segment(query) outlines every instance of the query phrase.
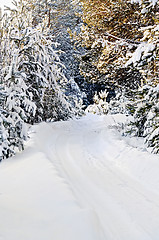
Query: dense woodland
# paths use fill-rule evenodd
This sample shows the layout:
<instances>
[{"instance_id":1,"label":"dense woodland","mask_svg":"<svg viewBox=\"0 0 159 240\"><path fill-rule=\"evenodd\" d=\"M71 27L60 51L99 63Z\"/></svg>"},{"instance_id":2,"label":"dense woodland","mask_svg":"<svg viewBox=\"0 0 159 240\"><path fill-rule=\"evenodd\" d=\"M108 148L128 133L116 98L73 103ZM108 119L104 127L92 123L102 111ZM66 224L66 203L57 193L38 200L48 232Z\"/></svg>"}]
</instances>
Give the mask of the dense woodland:
<instances>
[{"instance_id":1,"label":"dense woodland","mask_svg":"<svg viewBox=\"0 0 159 240\"><path fill-rule=\"evenodd\" d=\"M58 121L81 116L88 112L99 114L116 114L120 113L132 116L131 120L123 129L124 135L129 134L133 136L144 137L146 146L154 153L159 153L159 0L134 0L130 1L98 0L22 0L14 2L14 9L7 8L0 21L0 108L0 160L14 155L17 150L23 150L24 142L27 138L27 132L30 125L44 121Z\"/></svg>"}]
</instances>

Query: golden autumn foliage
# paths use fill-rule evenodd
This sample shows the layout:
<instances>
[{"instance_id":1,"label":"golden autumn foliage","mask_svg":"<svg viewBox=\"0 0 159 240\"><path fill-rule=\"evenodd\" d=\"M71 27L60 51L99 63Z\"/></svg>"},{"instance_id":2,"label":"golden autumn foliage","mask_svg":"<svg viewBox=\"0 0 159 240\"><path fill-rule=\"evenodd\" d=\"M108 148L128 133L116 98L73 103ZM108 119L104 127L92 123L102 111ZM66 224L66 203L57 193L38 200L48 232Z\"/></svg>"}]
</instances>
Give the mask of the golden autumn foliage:
<instances>
[{"instance_id":1,"label":"golden autumn foliage","mask_svg":"<svg viewBox=\"0 0 159 240\"><path fill-rule=\"evenodd\" d=\"M83 9L83 13L82 18L85 23L90 27L94 27L99 33L107 34L108 33L114 35L112 38L119 37L120 38L134 39L134 33L138 28L138 24L141 20L137 11L137 6L132 5L127 1L123 1L117 0L119 1L106 0L108 1L102 0L101 1L95 0L81 0ZM137 39L140 35L138 32L135 38ZM130 20L129 16L131 15L132 16L131 20ZM110 39L112 37L109 35L108 36Z\"/></svg>"},{"instance_id":2,"label":"golden autumn foliage","mask_svg":"<svg viewBox=\"0 0 159 240\"><path fill-rule=\"evenodd\" d=\"M145 34L143 29L148 27L157 25L159 22L159 8L158 3L154 6L149 6L147 1L142 1L142 6L135 2L120 0L80 0L82 7L82 19L84 24L81 28L81 32L78 36L74 37L81 45L87 49L86 56L82 57L80 66L82 75L87 79L91 81L98 81L101 77L106 80L111 79L115 82L115 78L118 71L118 78L120 74L119 69L125 69L125 73L131 70L124 67L126 63L141 43L143 41L149 41L147 40L143 40ZM155 68L154 64L150 63ZM122 74L123 70L121 70Z\"/></svg>"}]
</instances>

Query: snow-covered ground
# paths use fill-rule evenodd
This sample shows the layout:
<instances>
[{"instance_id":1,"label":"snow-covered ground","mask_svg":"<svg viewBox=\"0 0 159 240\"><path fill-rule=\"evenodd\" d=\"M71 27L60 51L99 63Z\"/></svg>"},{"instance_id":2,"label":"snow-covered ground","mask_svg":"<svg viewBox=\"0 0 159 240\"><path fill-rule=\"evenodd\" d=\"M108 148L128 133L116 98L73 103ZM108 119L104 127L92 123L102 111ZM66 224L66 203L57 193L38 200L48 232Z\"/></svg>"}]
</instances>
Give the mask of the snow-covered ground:
<instances>
[{"instance_id":1,"label":"snow-covered ground","mask_svg":"<svg viewBox=\"0 0 159 240\"><path fill-rule=\"evenodd\" d=\"M79 120L72 120L67 122L45 123L33 127L30 133L31 137L26 146L26 150L15 157L4 161L0 165L0 240L159 240L159 156L148 153L145 149L140 139L121 137L116 128L116 123L124 120L124 117L118 115L114 116L98 116L88 115Z\"/></svg>"},{"instance_id":2,"label":"snow-covered ground","mask_svg":"<svg viewBox=\"0 0 159 240\"><path fill-rule=\"evenodd\" d=\"M7 6L8 8L8 6L13 8L12 0L0 0L0 7L2 10L2 12L4 12L4 8L6 8L3 6Z\"/></svg>"}]
</instances>

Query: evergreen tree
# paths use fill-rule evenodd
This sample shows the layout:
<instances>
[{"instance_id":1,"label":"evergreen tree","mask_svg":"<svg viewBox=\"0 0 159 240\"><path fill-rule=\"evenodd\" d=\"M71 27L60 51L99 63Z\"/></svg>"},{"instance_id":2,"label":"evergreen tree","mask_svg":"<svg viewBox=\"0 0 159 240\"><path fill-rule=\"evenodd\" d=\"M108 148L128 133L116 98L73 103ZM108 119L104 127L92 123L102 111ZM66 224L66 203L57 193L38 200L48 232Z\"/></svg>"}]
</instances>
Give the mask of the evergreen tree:
<instances>
[{"instance_id":1,"label":"evergreen tree","mask_svg":"<svg viewBox=\"0 0 159 240\"><path fill-rule=\"evenodd\" d=\"M151 148L152 153L159 153L159 101L159 85L156 87L151 87L147 85L146 84L143 88L139 89L137 96L137 98L133 103L129 103L129 108L131 107L132 112L133 116L133 119L126 128L126 132L139 137L143 137L145 138L145 142L148 148Z\"/></svg>"},{"instance_id":2,"label":"evergreen tree","mask_svg":"<svg viewBox=\"0 0 159 240\"><path fill-rule=\"evenodd\" d=\"M27 138L26 123L31 123L43 121L67 119L72 116L78 113L79 109L75 106L75 102L67 92L68 81L63 72L64 66L60 60L58 51L55 50L57 43L53 41L53 37L48 25L48 15L45 15L40 18L39 23L34 20L35 12L34 1L22 0L18 2L14 2L15 6L15 10L9 9L10 13L9 15L5 14L2 19L1 38L1 55L0 64L1 93L2 95L0 117L1 122L0 129L2 146L1 149L1 159L11 156L17 149L23 149L23 141Z\"/></svg>"},{"instance_id":3,"label":"evergreen tree","mask_svg":"<svg viewBox=\"0 0 159 240\"><path fill-rule=\"evenodd\" d=\"M150 147L153 153L159 153L159 140L158 136L159 128L159 120L158 116L159 108L158 109L159 101L158 87L159 79L159 50L158 46L159 40L159 28L158 24L159 16L158 12L159 8L159 1L139 1L140 7L140 13L145 21L149 14L154 17L152 22L151 20L151 24L140 29L143 33L143 37L140 39L140 43L136 50L130 54L130 58L126 64L135 68L139 70L143 77L142 87L137 95L137 99L134 104L130 105L134 107L134 121L130 125L130 132L134 132L136 135L145 137L145 141L148 147Z\"/></svg>"},{"instance_id":4,"label":"evergreen tree","mask_svg":"<svg viewBox=\"0 0 159 240\"><path fill-rule=\"evenodd\" d=\"M81 29L81 33L74 37L78 43L86 48L86 53L81 58L80 69L82 74L88 81L99 82L108 86L115 86L122 89L128 93L130 89L137 89L145 80L145 76L141 70L135 66L133 67L126 63L134 51L140 48L144 34L143 29L149 29L157 23L159 18L158 13L158 1L119 1L115 1L81 0L83 13L82 14L82 19L84 23ZM157 65L152 66L152 60L148 67L151 68L151 75L153 74L153 70ZM155 36L158 40L158 35ZM151 36L153 36L153 30Z\"/></svg>"},{"instance_id":5,"label":"evergreen tree","mask_svg":"<svg viewBox=\"0 0 159 240\"><path fill-rule=\"evenodd\" d=\"M4 159L5 158L10 157L14 152L14 151L11 145L9 139L10 141L9 133L11 127L12 129L12 123L8 118L9 114L8 113L5 109L5 105L6 93L2 84L1 83L0 90L0 161Z\"/></svg>"}]
</instances>

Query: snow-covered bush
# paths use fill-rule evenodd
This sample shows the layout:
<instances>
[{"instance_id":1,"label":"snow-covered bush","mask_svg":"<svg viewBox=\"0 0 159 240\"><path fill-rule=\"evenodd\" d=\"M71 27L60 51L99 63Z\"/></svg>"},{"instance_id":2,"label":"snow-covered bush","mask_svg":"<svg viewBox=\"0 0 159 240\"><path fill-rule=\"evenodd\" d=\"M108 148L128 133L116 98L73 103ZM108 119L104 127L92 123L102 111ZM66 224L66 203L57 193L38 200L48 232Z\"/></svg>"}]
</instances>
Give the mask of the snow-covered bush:
<instances>
[{"instance_id":1,"label":"snow-covered bush","mask_svg":"<svg viewBox=\"0 0 159 240\"><path fill-rule=\"evenodd\" d=\"M9 113L5 110L4 110L6 95L6 91L5 93L4 88L1 83L0 91L1 95L0 93L0 161L7 157L11 156L13 153L13 151L11 147L9 146L11 145L9 141L9 131L11 123L8 118Z\"/></svg>"},{"instance_id":2,"label":"snow-covered bush","mask_svg":"<svg viewBox=\"0 0 159 240\"><path fill-rule=\"evenodd\" d=\"M109 105L109 113L112 114L119 114L117 113L126 114L131 114L131 110L129 106L129 105L131 102L130 98L126 97L126 94L123 92L117 92L115 97L110 100Z\"/></svg>"},{"instance_id":3,"label":"snow-covered bush","mask_svg":"<svg viewBox=\"0 0 159 240\"><path fill-rule=\"evenodd\" d=\"M132 104L132 108L134 108L134 113L133 115L134 119L129 125L126 131L136 136L143 137L145 138L145 142L147 145L147 147L151 149L151 152L155 153L159 153L159 85L156 87L144 86L143 88L139 90L138 95L138 100L136 101Z\"/></svg>"},{"instance_id":4,"label":"snow-covered bush","mask_svg":"<svg viewBox=\"0 0 159 240\"><path fill-rule=\"evenodd\" d=\"M151 107L148 113L146 123L145 121L145 126L144 133L145 139L148 147L152 148L152 152L155 153L159 153L159 84L157 87L153 88L150 89L146 97L146 98L149 102L151 105Z\"/></svg>"},{"instance_id":5,"label":"snow-covered bush","mask_svg":"<svg viewBox=\"0 0 159 240\"><path fill-rule=\"evenodd\" d=\"M94 99L94 104L88 106L85 111L86 113L88 112L101 115L102 114L107 114L108 112L108 104L107 99L108 93L105 89L105 91L102 91L97 94L97 92L94 96L93 101Z\"/></svg>"}]
</instances>

